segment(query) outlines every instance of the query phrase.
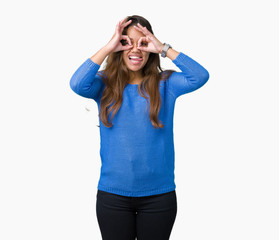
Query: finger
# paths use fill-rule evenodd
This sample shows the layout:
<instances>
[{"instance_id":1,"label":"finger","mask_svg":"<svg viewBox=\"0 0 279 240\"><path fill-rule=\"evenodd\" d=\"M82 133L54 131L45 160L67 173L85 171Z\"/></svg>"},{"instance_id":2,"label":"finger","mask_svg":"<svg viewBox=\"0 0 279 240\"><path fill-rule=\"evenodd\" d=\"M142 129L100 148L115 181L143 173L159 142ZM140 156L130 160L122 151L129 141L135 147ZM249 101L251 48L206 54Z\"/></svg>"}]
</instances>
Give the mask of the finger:
<instances>
[{"instance_id":1,"label":"finger","mask_svg":"<svg viewBox=\"0 0 279 240\"><path fill-rule=\"evenodd\" d=\"M142 50L140 51L148 52L148 47L146 46L137 46L137 49Z\"/></svg>"},{"instance_id":2,"label":"finger","mask_svg":"<svg viewBox=\"0 0 279 240\"><path fill-rule=\"evenodd\" d=\"M124 19L123 19L119 21L118 22L119 25L121 26L126 19L125 17Z\"/></svg>"},{"instance_id":3,"label":"finger","mask_svg":"<svg viewBox=\"0 0 279 240\"><path fill-rule=\"evenodd\" d=\"M123 18L125 19L119 21L117 24L117 25L116 29L118 33L122 33L123 29L123 25L122 27L123 21L127 18Z\"/></svg>"},{"instance_id":4,"label":"finger","mask_svg":"<svg viewBox=\"0 0 279 240\"><path fill-rule=\"evenodd\" d=\"M129 22L124 23L124 26L122 22L120 25L120 31L123 32L123 29L133 21L131 20L127 21Z\"/></svg>"},{"instance_id":5,"label":"finger","mask_svg":"<svg viewBox=\"0 0 279 240\"><path fill-rule=\"evenodd\" d=\"M144 27L139 23L137 23L137 27L140 29L141 29L142 32L146 35L147 35L151 34L146 27Z\"/></svg>"},{"instance_id":6,"label":"finger","mask_svg":"<svg viewBox=\"0 0 279 240\"><path fill-rule=\"evenodd\" d=\"M126 45L122 47L122 50L128 50L134 47L131 45Z\"/></svg>"},{"instance_id":7,"label":"finger","mask_svg":"<svg viewBox=\"0 0 279 240\"><path fill-rule=\"evenodd\" d=\"M138 42L137 49L144 51L148 51L148 42L147 37L141 37Z\"/></svg>"},{"instance_id":8,"label":"finger","mask_svg":"<svg viewBox=\"0 0 279 240\"><path fill-rule=\"evenodd\" d=\"M126 19L126 17L121 20L120 21L122 24Z\"/></svg>"},{"instance_id":9,"label":"finger","mask_svg":"<svg viewBox=\"0 0 279 240\"><path fill-rule=\"evenodd\" d=\"M148 38L146 37L141 37L138 42L138 45L136 46L141 47L142 45L142 43L147 42L148 44Z\"/></svg>"},{"instance_id":10,"label":"finger","mask_svg":"<svg viewBox=\"0 0 279 240\"><path fill-rule=\"evenodd\" d=\"M149 30L145 31L144 29L134 25L134 28L139 31L143 33L143 34L147 36L151 36L153 34L148 31Z\"/></svg>"},{"instance_id":11,"label":"finger","mask_svg":"<svg viewBox=\"0 0 279 240\"><path fill-rule=\"evenodd\" d=\"M143 30L137 26L136 25L132 26L137 30L143 33Z\"/></svg>"},{"instance_id":12,"label":"finger","mask_svg":"<svg viewBox=\"0 0 279 240\"><path fill-rule=\"evenodd\" d=\"M129 25L132 21L133 20L129 20L129 21L123 24L122 22L121 26L121 30L122 32L124 28Z\"/></svg>"},{"instance_id":13,"label":"finger","mask_svg":"<svg viewBox=\"0 0 279 240\"><path fill-rule=\"evenodd\" d=\"M126 41L130 44L128 45L132 45L130 38L126 35L122 35L121 39L127 40Z\"/></svg>"},{"instance_id":14,"label":"finger","mask_svg":"<svg viewBox=\"0 0 279 240\"><path fill-rule=\"evenodd\" d=\"M116 25L116 31L119 31L120 27L120 20Z\"/></svg>"},{"instance_id":15,"label":"finger","mask_svg":"<svg viewBox=\"0 0 279 240\"><path fill-rule=\"evenodd\" d=\"M120 25L122 26L124 23L126 27L132 20L127 21L127 18L126 17L120 21ZM128 23L129 22L129 23ZM128 24L127 24L128 23Z\"/></svg>"},{"instance_id":16,"label":"finger","mask_svg":"<svg viewBox=\"0 0 279 240\"><path fill-rule=\"evenodd\" d=\"M133 21L131 20L127 21L124 25L124 27L125 27L131 23Z\"/></svg>"}]
</instances>

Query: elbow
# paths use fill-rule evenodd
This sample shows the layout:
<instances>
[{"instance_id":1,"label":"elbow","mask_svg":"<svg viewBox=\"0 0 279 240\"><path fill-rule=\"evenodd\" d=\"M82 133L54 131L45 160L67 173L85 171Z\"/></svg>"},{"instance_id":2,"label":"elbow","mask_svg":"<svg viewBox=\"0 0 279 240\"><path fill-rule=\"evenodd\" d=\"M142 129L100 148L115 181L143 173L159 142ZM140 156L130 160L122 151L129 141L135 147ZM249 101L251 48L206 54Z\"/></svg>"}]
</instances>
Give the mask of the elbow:
<instances>
[{"instance_id":1,"label":"elbow","mask_svg":"<svg viewBox=\"0 0 279 240\"><path fill-rule=\"evenodd\" d=\"M71 78L69 83L70 87L72 90L73 91L78 94L79 91L77 90L79 89L78 85L78 81L76 81L76 79L73 74L72 78Z\"/></svg>"},{"instance_id":2,"label":"elbow","mask_svg":"<svg viewBox=\"0 0 279 240\"><path fill-rule=\"evenodd\" d=\"M208 80L210 76L208 71L205 69L204 70L201 76L201 80L204 85Z\"/></svg>"},{"instance_id":3,"label":"elbow","mask_svg":"<svg viewBox=\"0 0 279 240\"><path fill-rule=\"evenodd\" d=\"M197 77L196 85L196 89L198 89L205 85L207 82L210 76L208 71L205 69L201 72L203 73L200 73L199 77Z\"/></svg>"},{"instance_id":4,"label":"elbow","mask_svg":"<svg viewBox=\"0 0 279 240\"><path fill-rule=\"evenodd\" d=\"M204 69L200 75L198 79L199 79L199 83L198 86L199 84L198 88L199 88L206 84L210 76L208 71L205 69Z\"/></svg>"}]
</instances>

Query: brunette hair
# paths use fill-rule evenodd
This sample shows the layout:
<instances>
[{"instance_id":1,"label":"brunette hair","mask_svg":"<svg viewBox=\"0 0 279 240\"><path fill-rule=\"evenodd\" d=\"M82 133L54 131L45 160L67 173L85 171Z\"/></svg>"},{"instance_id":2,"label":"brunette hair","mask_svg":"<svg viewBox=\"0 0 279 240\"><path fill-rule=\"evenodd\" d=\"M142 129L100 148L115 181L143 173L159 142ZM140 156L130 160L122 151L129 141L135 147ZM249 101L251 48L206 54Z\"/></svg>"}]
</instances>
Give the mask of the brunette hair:
<instances>
[{"instance_id":1,"label":"brunette hair","mask_svg":"<svg viewBox=\"0 0 279 240\"><path fill-rule=\"evenodd\" d=\"M103 124L107 127L113 127L112 121L114 116L121 107L123 99L123 91L129 81L130 71L125 64L122 57L122 51L114 52L108 55L104 69L102 74L98 73L102 78L105 85L100 102L100 118ZM160 65L160 59L159 54L150 52L148 60L142 70L143 80L138 86L138 93L145 98L148 105L148 97L149 99L149 117L154 128L163 128L164 124L158 118L159 111L161 106L161 99L159 89L159 84L161 80L166 80L175 70L169 70L163 71ZM126 35L128 28L139 23L144 27L145 27L154 35L151 25L143 16L133 15L126 18L126 22L132 20L130 24L123 29L123 35ZM109 116L112 111L110 123L109 121ZM144 95L146 91L148 96ZM164 72L164 74L160 74L160 72Z\"/></svg>"}]
</instances>

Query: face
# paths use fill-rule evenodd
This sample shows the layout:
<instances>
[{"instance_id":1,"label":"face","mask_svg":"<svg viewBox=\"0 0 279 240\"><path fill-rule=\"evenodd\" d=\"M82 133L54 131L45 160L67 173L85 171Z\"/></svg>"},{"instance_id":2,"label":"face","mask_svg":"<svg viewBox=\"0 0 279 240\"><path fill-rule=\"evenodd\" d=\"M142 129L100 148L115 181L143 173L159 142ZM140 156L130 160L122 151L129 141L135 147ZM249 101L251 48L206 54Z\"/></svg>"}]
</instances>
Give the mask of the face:
<instances>
[{"instance_id":1,"label":"face","mask_svg":"<svg viewBox=\"0 0 279 240\"><path fill-rule=\"evenodd\" d=\"M145 35L141 32L137 30L132 26L128 28L127 33L127 34L130 39L133 46L133 48L126 50L123 51L123 59L128 69L134 72L141 72L141 70L145 65L149 57L149 52L142 51L138 49L137 48L138 41L141 37L145 37ZM142 43L143 45L148 43L142 42Z\"/></svg>"}]
</instances>

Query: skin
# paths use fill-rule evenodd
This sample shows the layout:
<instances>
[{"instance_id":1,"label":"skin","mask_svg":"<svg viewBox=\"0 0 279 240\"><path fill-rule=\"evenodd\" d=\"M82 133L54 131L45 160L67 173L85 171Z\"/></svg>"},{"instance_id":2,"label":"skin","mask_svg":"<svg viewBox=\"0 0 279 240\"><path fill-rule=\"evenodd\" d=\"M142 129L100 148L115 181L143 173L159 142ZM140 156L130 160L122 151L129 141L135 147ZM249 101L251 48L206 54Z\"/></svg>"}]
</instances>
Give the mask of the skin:
<instances>
[{"instance_id":1,"label":"skin","mask_svg":"<svg viewBox=\"0 0 279 240\"><path fill-rule=\"evenodd\" d=\"M135 53L144 55L144 62L138 66L130 66L127 64L128 67L131 71L132 75L130 81L131 84L136 84L141 82L142 78L141 74L141 70L148 59L148 57L150 52L157 53L161 53L163 46L162 42L157 39L147 28L142 26L139 24L132 26L128 27L127 35L122 35L123 29L131 23L131 20L126 23L126 17L117 23L116 27L115 32L110 41L96 53L90 58L94 62L100 66L104 60L110 53L114 52L123 51L123 56L125 64L128 57L124 57L131 53ZM166 57L173 61L180 53L172 48L169 48L166 54ZM120 41L125 40L129 43L123 46ZM132 42L130 38L134 38Z\"/></svg>"},{"instance_id":2,"label":"skin","mask_svg":"<svg viewBox=\"0 0 279 240\"><path fill-rule=\"evenodd\" d=\"M131 77L132 81L129 83L133 84L137 84L141 82L142 80L142 69L145 65L148 60L150 52L144 51L143 51L138 48L139 42L145 35L140 31L139 31L134 27L129 27L127 31L127 35L129 38L133 47L127 50L124 50L122 55L124 63L131 72ZM129 59L129 55L135 55L133 54L141 56L143 60L138 64L136 65L132 63ZM140 45L146 45L147 43L142 41Z\"/></svg>"}]
</instances>

